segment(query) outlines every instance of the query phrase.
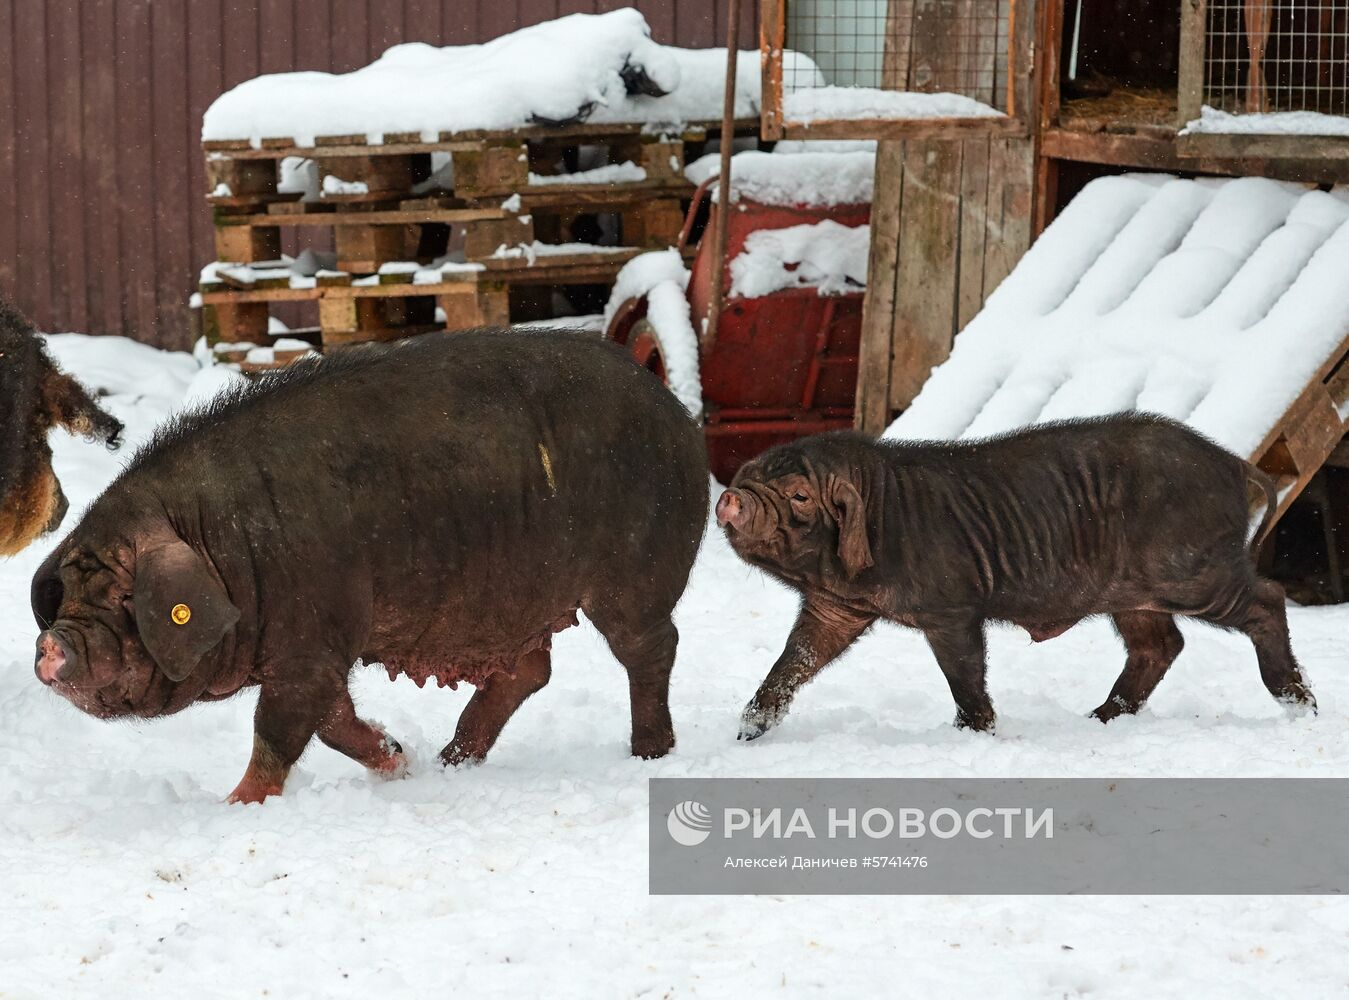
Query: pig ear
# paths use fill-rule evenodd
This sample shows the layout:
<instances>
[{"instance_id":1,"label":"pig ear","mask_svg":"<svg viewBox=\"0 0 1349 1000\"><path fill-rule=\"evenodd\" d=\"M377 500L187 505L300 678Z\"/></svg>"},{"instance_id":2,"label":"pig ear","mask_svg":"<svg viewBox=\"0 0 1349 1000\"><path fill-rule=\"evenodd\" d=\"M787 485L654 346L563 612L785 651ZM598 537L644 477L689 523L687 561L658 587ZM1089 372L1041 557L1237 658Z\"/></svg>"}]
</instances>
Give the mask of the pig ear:
<instances>
[{"instance_id":1,"label":"pig ear","mask_svg":"<svg viewBox=\"0 0 1349 1000\"><path fill-rule=\"evenodd\" d=\"M230 601L223 587L209 571L200 555L180 540L153 550L138 559L134 589L134 614L142 642L161 670L173 681L181 681L192 673L204 655L218 644L226 633L239 619L241 613Z\"/></svg>"},{"instance_id":2,"label":"pig ear","mask_svg":"<svg viewBox=\"0 0 1349 1000\"><path fill-rule=\"evenodd\" d=\"M851 481L842 477L832 477L829 490L829 496L838 527L838 553L849 579L854 579L860 572L874 565L868 537L866 513L861 495Z\"/></svg>"}]
</instances>

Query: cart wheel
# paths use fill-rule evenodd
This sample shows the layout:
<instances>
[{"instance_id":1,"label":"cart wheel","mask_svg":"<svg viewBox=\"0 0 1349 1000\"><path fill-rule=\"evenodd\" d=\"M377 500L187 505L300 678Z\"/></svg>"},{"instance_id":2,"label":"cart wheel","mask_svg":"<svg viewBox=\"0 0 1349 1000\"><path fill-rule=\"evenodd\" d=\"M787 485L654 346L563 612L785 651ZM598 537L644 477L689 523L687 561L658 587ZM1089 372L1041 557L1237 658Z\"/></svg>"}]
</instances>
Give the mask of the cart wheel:
<instances>
[{"instance_id":1,"label":"cart wheel","mask_svg":"<svg viewBox=\"0 0 1349 1000\"><path fill-rule=\"evenodd\" d=\"M664 383L668 385L668 381L664 359L653 325L648 319L642 318L635 323L629 333L627 344L628 350L638 364L650 371Z\"/></svg>"}]
</instances>

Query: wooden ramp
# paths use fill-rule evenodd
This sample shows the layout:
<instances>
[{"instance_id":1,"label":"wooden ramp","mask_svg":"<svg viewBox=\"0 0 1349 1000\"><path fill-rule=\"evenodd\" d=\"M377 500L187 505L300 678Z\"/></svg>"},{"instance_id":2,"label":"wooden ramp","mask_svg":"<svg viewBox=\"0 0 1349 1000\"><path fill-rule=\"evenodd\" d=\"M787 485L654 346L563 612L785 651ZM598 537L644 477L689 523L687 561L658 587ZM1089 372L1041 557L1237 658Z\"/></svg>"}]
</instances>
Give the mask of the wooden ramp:
<instances>
[{"instance_id":1,"label":"wooden ramp","mask_svg":"<svg viewBox=\"0 0 1349 1000\"><path fill-rule=\"evenodd\" d=\"M954 439L982 437L1046 421L1134 410L1160 413L1182 421L1268 471L1280 484L1280 516L1349 430L1349 190L1323 191L1258 178L1184 180L1164 175L1129 175L1092 181L1051 225L958 337L949 360L935 369L912 404L884 434L897 439Z\"/></svg>"}]
</instances>

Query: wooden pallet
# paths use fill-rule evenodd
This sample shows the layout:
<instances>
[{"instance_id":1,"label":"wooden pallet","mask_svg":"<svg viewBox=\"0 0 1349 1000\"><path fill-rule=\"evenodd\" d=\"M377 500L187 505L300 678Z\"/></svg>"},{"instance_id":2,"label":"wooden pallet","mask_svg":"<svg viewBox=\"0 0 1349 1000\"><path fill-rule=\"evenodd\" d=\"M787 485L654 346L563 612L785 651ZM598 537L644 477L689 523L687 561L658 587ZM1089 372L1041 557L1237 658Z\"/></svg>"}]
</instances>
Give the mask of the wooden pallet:
<instances>
[{"instance_id":1,"label":"wooden pallet","mask_svg":"<svg viewBox=\"0 0 1349 1000\"><path fill-rule=\"evenodd\" d=\"M516 132L460 134L430 144L412 136L389 136L383 145L370 145L358 136L319 137L312 146L266 141L257 149L245 143L207 143L208 203L213 207L218 260L255 263L279 257L282 228L332 228L340 267L355 273L375 273L381 264L415 257L429 225L461 229L469 260L488 257L504 244L565 241L572 224L579 215L611 212L620 216L624 245L657 248L676 244L693 186L682 176L687 159L708 138L707 124L695 124L657 133L636 125L527 129ZM319 165L321 188L326 177L364 185L359 193L324 194L318 203L300 202L300 195L277 192L280 159L298 154ZM562 176L580 146L603 147L611 163L630 163L644 172L642 180L587 181L581 172L576 182L532 182L533 178ZM453 161L453 189L420 190L431 175L431 153L448 153ZM738 131L753 135L754 121L744 121ZM429 239L447 239L443 229Z\"/></svg>"},{"instance_id":2,"label":"wooden pallet","mask_svg":"<svg viewBox=\"0 0 1349 1000\"><path fill-rule=\"evenodd\" d=\"M202 284L202 330L209 342L265 344L275 303L315 303L316 340L324 350L443 328L452 330L549 316L552 287L611 284L622 265L642 250L676 245L694 187L683 177L685 164L720 127L717 123L701 122L658 129L638 124L535 127L515 131L442 134L429 143L420 135L385 135L383 144L371 144L362 136L324 136L303 147L288 139L204 143L218 261L241 266L218 269L216 280ZM282 230L336 249L336 274L305 283L266 265L281 258ZM617 216L623 247L534 255L532 248L570 244L578 218L599 215ZM348 183L312 202L278 190L280 160L296 155L318 164L320 189L328 176ZM426 265L462 244L464 258L480 267L446 273L434 284L414 284L413 268L397 268L399 261ZM576 170L580 147L600 147L599 160L641 167L640 180L613 180ZM432 182L432 153L448 154L453 164L453 183ZM737 135L757 135L757 119L738 122Z\"/></svg>"},{"instance_id":3,"label":"wooden pallet","mask_svg":"<svg viewBox=\"0 0 1349 1000\"><path fill-rule=\"evenodd\" d=\"M530 257L524 254L488 259L478 269L443 272L438 282L417 284L415 267L367 278L341 273L321 275L310 281L295 281L287 270L217 267L216 279L200 284L204 333L209 344L232 343L266 344L272 305L279 303L317 303L318 337L323 351L366 342L396 339L435 329L458 330L487 325L504 325L512 321L512 304L524 302L529 289L612 283L622 265L643 250L639 248L620 248ZM445 313L443 320L436 320L437 308Z\"/></svg>"}]
</instances>

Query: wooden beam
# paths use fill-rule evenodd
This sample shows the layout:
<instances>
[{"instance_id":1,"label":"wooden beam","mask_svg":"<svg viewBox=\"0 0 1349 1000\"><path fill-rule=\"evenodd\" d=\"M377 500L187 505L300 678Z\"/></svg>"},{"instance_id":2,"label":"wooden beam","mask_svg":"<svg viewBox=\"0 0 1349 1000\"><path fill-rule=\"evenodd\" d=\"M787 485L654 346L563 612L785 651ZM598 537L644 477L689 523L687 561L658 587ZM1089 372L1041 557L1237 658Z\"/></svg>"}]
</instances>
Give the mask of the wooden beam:
<instances>
[{"instance_id":1,"label":"wooden beam","mask_svg":"<svg viewBox=\"0 0 1349 1000\"><path fill-rule=\"evenodd\" d=\"M285 213L262 213L234 216L222 215L216 217L216 225L224 227L242 226L259 227L332 227L345 224L357 223L361 225L408 225L432 223L459 223L491 219L507 218L510 214L498 208L472 208L372 211L359 213L327 211L309 211Z\"/></svg>"},{"instance_id":2,"label":"wooden beam","mask_svg":"<svg viewBox=\"0 0 1349 1000\"><path fill-rule=\"evenodd\" d=\"M884 139L959 139L980 136L1025 137L1029 135L1029 125L1024 121L1006 117L958 117L873 120L819 120L808 123L787 121L783 123L781 138L806 140L811 139L842 139L861 138Z\"/></svg>"},{"instance_id":3,"label":"wooden beam","mask_svg":"<svg viewBox=\"0 0 1349 1000\"><path fill-rule=\"evenodd\" d=\"M318 136L312 145L298 145L293 138L265 139L255 146L250 140L212 140L203 142L202 147L209 156L240 160L255 159L279 160L291 156L318 158L338 156L373 156L431 152L452 152L480 149L487 145L517 141L544 140L559 142L570 139L583 143L618 137L662 134L685 141L701 141L721 126L718 120L700 120L686 123L670 123L667 128L658 123L627 123L581 124L556 128L538 126L503 130L474 130L457 133L441 133L436 141L367 143L363 136ZM758 133L758 119L737 119L736 130L738 135L752 135Z\"/></svg>"},{"instance_id":4,"label":"wooden beam","mask_svg":"<svg viewBox=\"0 0 1349 1000\"><path fill-rule=\"evenodd\" d=\"M1324 158L1342 163L1349 161L1349 136L1326 136L1226 133L1197 133L1177 136L1176 151L1181 158L1248 158L1291 160L1312 160Z\"/></svg>"},{"instance_id":5,"label":"wooden beam","mask_svg":"<svg viewBox=\"0 0 1349 1000\"><path fill-rule=\"evenodd\" d=\"M1229 176L1259 176L1305 183L1349 183L1349 156L1342 160L1279 160L1254 157L1237 159L1210 157L1197 158L1181 157L1176 150L1176 142L1146 136L1100 133L1085 133L1055 128L1046 131L1041 138L1041 155L1069 161L1180 172L1202 173Z\"/></svg>"}]
</instances>

